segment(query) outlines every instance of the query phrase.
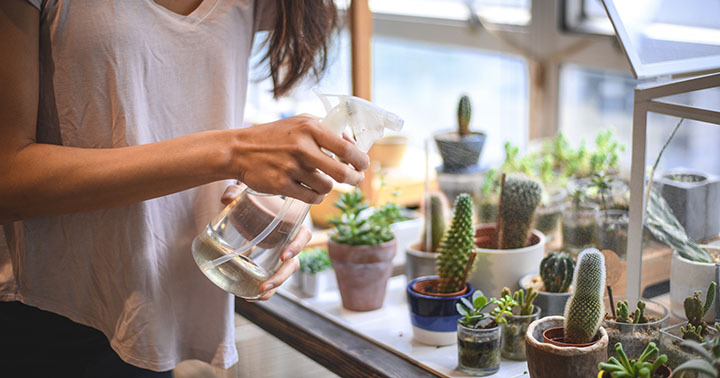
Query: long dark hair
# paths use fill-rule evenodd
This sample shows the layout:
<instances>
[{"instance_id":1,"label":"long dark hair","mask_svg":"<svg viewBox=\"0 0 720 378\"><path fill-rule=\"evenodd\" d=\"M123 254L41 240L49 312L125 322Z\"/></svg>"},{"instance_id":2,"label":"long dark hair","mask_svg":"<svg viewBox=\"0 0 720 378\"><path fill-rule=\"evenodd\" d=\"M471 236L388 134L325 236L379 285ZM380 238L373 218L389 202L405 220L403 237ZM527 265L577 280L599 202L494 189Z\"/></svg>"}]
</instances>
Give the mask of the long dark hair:
<instances>
[{"instance_id":1,"label":"long dark hair","mask_svg":"<svg viewBox=\"0 0 720 378\"><path fill-rule=\"evenodd\" d=\"M310 74L315 78L319 78L327 67L329 44L338 27L338 14L333 0L275 0L277 9L277 20L274 28L270 32L265 43L267 50L261 61L269 66L269 76L273 82L273 94L275 98L282 96L292 89L305 75Z\"/></svg>"}]
</instances>

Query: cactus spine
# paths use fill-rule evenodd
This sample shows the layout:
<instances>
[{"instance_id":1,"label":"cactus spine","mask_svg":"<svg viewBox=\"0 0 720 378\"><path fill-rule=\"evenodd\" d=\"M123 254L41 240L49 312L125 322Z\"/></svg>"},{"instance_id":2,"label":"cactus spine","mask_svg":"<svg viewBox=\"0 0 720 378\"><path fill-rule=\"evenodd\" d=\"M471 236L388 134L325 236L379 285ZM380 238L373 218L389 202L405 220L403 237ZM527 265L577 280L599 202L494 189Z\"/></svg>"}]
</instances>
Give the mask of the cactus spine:
<instances>
[{"instance_id":1,"label":"cactus spine","mask_svg":"<svg viewBox=\"0 0 720 378\"><path fill-rule=\"evenodd\" d=\"M582 344L591 342L599 329L604 312L604 308L602 296L605 288L605 269L604 258L601 252L596 249L592 248L584 251L579 255L574 277L574 291L565 308L565 342L573 344Z\"/></svg>"},{"instance_id":2,"label":"cactus spine","mask_svg":"<svg viewBox=\"0 0 720 378\"><path fill-rule=\"evenodd\" d=\"M686 317L688 321L687 327L681 327L681 331L683 335L683 339L694 340L702 343L705 337L708 333L708 325L703 319L705 315L709 310L715 297L716 284L713 280L708 288L704 304L701 297L702 291L695 291L693 296L685 298L683 303Z\"/></svg>"},{"instance_id":3,"label":"cactus spine","mask_svg":"<svg viewBox=\"0 0 720 378\"><path fill-rule=\"evenodd\" d=\"M426 197L424 207L429 210L429 219L427 218L422 239L423 251L430 252L437 252L439 246L446 229L445 202L440 194L437 193L433 193ZM430 245L427 245L428 241L427 235L428 229L430 230ZM428 226L427 222L429 222L429 228Z\"/></svg>"},{"instance_id":4,"label":"cactus spine","mask_svg":"<svg viewBox=\"0 0 720 378\"><path fill-rule=\"evenodd\" d=\"M525 247L530 234L535 211L540 202L542 193L541 185L536 181L529 178L522 174L514 173L507 176L504 188L502 189L501 202L501 207L502 221L500 225L502 238L501 237L499 249L512 249Z\"/></svg>"},{"instance_id":5,"label":"cactus spine","mask_svg":"<svg viewBox=\"0 0 720 378\"><path fill-rule=\"evenodd\" d=\"M452 293L462 290L465 284L463 281L464 273L470 255L474 249L474 230L472 217L473 205L472 199L468 194L463 193L456 198L454 206L455 210L453 219L449 228L441 242L437 262L437 270L441 279L438 288L438 292L443 293Z\"/></svg>"},{"instance_id":6,"label":"cactus spine","mask_svg":"<svg viewBox=\"0 0 720 378\"><path fill-rule=\"evenodd\" d=\"M572 284L575 262L571 256L564 252L552 252L541 261L540 268L540 275L544 285L545 292L562 293L566 293Z\"/></svg>"},{"instance_id":7,"label":"cactus spine","mask_svg":"<svg viewBox=\"0 0 720 378\"><path fill-rule=\"evenodd\" d=\"M466 135L470 133L469 129L469 125L472 111L469 97L467 95L463 95L459 101L457 114L458 122L458 133L462 136Z\"/></svg>"}]
</instances>

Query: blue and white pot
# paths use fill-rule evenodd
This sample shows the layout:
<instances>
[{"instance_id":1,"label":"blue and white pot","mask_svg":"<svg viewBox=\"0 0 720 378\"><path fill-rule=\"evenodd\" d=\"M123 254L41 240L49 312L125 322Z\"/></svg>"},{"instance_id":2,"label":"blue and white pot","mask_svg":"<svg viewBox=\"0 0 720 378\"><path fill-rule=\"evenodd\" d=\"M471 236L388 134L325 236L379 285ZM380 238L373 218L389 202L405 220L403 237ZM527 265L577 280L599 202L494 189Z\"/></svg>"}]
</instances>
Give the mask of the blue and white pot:
<instances>
[{"instance_id":1,"label":"blue and white pot","mask_svg":"<svg viewBox=\"0 0 720 378\"><path fill-rule=\"evenodd\" d=\"M457 342L457 320L462 316L457 312L456 305L462 297L469 298L475 289L468 283L466 289L463 294L448 296L440 296L423 294L413 289L428 281L439 280L439 276L426 276L415 279L408 283L406 290L409 306L414 339L421 343L434 346L450 345Z\"/></svg>"}]
</instances>

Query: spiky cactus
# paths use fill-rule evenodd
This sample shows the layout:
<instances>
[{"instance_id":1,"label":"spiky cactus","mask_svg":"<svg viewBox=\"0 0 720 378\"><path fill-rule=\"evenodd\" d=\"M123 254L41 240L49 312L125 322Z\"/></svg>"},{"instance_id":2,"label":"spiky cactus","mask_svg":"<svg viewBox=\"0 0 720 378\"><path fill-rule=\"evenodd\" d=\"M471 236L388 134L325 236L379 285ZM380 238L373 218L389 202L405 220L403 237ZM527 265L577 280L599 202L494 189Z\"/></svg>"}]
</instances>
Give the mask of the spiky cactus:
<instances>
[{"instance_id":1,"label":"spiky cactus","mask_svg":"<svg viewBox=\"0 0 720 378\"><path fill-rule=\"evenodd\" d=\"M541 260L540 269L540 275L544 285L545 292L562 293L567 292L572 284L575 262L571 256L564 252L553 252Z\"/></svg>"},{"instance_id":2,"label":"spiky cactus","mask_svg":"<svg viewBox=\"0 0 720 378\"><path fill-rule=\"evenodd\" d=\"M474 230L472 217L473 205L472 198L466 193L462 193L456 198L454 206L455 210L451 224L440 244L439 255L437 261L437 270L441 280L438 290L441 293L452 293L462 290L465 284L464 280L464 273L470 255L474 249Z\"/></svg>"},{"instance_id":3,"label":"spiky cactus","mask_svg":"<svg viewBox=\"0 0 720 378\"><path fill-rule=\"evenodd\" d=\"M469 97L467 95L463 95L460 99L458 105L457 117L458 119L458 133L462 136L466 135L470 133L469 129L469 125L472 111Z\"/></svg>"},{"instance_id":4,"label":"spiky cactus","mask_svg":"<svg viewBox=\"0 0 720 378\"><path fill-rule=\"evenodd\" d=\"M625 323L640 324L648 323L649 319L644 315L644 312L646 307L646 303L639 299L635 312L630 316L629 306L627 301L622 301L618 302L617 307L617 314L616 321L621 323Z\"/></svg>"},{"instance_id":5,"label":"spiky cactus","mask_svg":"<svg viewBox=\"0 0 720 378\"><path fill-rule=\"evenodd\" d=\"M440 193L433 193L426 197L424 205L426 209L429 209L429 219L426 217L426 224L423 232L422 241L422 250L428 252L436 252L439 246L446 229L445 201ZM430 230L429 246L427 234L428 227ZM430 222L429 228L427 222Z\"/></svg>"},{"instance_id":6,"label":"spiky cactus","mask_svg":"<svg viewBox=\"0 0 720 378\"><path fill-rule=\"evenodd\" d=\"M501 238L499 246L500 249L512 249L525 247L530 234L535 211L539 204L541 199L542 191L541 185L536 181L527 177L522 174L515 173L507 176L500 200L502 219L500 226Z\"/></svg>"},{"instance_id":7,"label":"spiky cactus","mask_svg":"<svg viewBox=\"0 0 720 378\"><path fill-rule=\"evenodd\" d=\"M604 307L602 298L605 287L606 274L603 254L596 249L592 248L584 251L579 255L574 277L574 293L568 301L565 310L565 342L573 344L584 344L592 341L600 326L604 312Z\"/></svg>"},{"instance_id":8,"label":"spiky cactus","mask_svg":"<svg viewBox=\"0 0 720 378\"><path fill-rule=\"evenodd\" d=\"M709 310L715 297L716 284L713 280L707 290L705 302L703 304L701 291L695 291L693 296L685 298L683 303L686 317L688 321L688 325L680 328L683 335L683 339L694 340L702 343L708 332L708 325L703 319L705 315Z\"/></svg>"}]
</instances>

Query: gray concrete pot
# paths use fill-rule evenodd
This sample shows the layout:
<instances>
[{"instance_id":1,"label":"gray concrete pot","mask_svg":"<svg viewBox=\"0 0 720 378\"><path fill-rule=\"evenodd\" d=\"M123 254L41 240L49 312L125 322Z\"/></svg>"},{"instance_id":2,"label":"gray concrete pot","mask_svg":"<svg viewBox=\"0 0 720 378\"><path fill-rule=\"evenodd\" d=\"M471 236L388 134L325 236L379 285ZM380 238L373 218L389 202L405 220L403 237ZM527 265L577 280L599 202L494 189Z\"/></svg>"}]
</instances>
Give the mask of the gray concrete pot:
<instances>
[{"instance_id":1,"label":"gray concrete pot","mask_svg":"<svg viewBox=\"0 0 720 378\"><path fill-rule=\"evenodd\" d=\"M462 136L456 131L445 131L434 135L434 139L443 160L443 172L450 173L462 172L468 168L477 165L483 148L486 137L485 133L472 131L468 135Z\"/></svg>"},{"instance_id":2,"label":"gray concrete pot","mask_svg":"<svg viewBox=\"0 0 720 378\"><path fill-rule=\"evenodd\" d=\"M555 327L562 327L564 319L562 316L552 316L537 320L531 323L525 336L528 370L531 378L586 378L598 377L598 363L607 361L607 354L608 336L604 328L599 329L598 341L591 345L580 347L562 347L543 342L543 331Z\"/></svg>"},{"instance_id":3,"label":"gray concrete pot","mask_svg":"<svg viewBox=\"0 0 720 378\"><path fill-rule=\"evenodd\" d=\"M654 180L663 198L667 201L675 216L683 226L689 237L695 241L707 240L720 234L720 179L705 173L683 169L675 169L667 172ZM670 178L676 174L696 181L679 182Z\"/></svg>"},{"instance_id":4,"label":"gray concrete pot","mask_svg":"<svg viewBox=\"0 0 720 378\"><path fill-rule=\"evenodd\" d=\"M542 315L543 317L552 316L563 316L566 303L572 294L571 292L563 293L556 293L539 291L534 303L543 309ZM522 277L519 282L519 286L524 289L528 289L531 285L532 279L538 274L535 273L529 274Z\"/></svg>"},{"instance_id":5,"label":"gray concrete pot","mask_svg":"<svg viewBox=\"0 0 720 378\"><path fill-rule=\"evenodd\" d=\"M406 248L405 265L405 272L408 282L419 277L436 275L436 261L439 253L428 252L422 251L417 248L420 245L416 244Z\"/></svg>"}]
</instances>

